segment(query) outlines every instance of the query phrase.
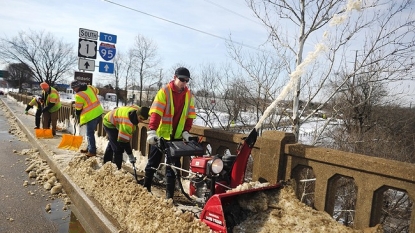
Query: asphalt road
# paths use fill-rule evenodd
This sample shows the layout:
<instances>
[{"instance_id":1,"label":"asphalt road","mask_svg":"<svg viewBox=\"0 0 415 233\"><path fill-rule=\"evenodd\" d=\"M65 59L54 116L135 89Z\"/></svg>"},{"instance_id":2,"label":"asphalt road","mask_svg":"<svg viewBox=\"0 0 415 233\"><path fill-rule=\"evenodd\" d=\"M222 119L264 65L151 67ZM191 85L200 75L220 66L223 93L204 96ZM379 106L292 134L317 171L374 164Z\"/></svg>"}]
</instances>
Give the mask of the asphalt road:
<instances>
[{"instance_id":1,"label":"asphalt road","mask_svg":"<svg viewBox=\"0 0 415 233\"><path fill-rule=\"evenodd\" d=\"M30 184L36 180L29 178L25 170L27 168L26 161L27 156L13 152L32 148L30 142L20 142L16 136L9 134L9 125L8 120L2 112L0 112L0 232L5 233L35 233L39 232L46 233L51 232L55 233L57 232L62 233L69 232L69 225L73 225L72 221L76 219L70 210L62 211L63 201L58 198L53 199L48 191L38 184ZM47 204L51 204L52 208L51 213L47 213L45 209ZM28 187L23 186L24 181L29 181ZM84 231L74 231L78 233Z\"/></svg>"}]
</instances>

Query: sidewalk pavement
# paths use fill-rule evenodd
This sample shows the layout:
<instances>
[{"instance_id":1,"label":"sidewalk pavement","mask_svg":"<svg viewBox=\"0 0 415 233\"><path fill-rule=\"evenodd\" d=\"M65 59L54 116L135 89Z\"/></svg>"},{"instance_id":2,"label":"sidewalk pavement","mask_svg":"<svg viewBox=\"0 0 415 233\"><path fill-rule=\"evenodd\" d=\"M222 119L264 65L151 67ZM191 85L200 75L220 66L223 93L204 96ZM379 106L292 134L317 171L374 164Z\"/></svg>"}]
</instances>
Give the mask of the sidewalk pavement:
<instances>
[{"instance_id":1,"label":"sidewalk pavement","mask_svg":"<svg viewBox=\"0 0 415 233\"><path fill-rule=\"evenodd\" d=\"M51 169L55 172L58 179L68 196L70 197L72 204L70 208L79 220L86 231L91 233L112 232L119 232L120 227L118 226L116 221L111 218L106 212L101 210L99 206L94 204L94 200L90 199L81 188L74 183L66 173L62 172L67 165L72 157L80 153L75 151L63 150L57 148L62 139L62 134L71 134L71 132L64 131L60 132L58 131L56 137L49 139L37 139L34 131L35 121L34 116L24 114L24 106L11 97L0 98L15 117L17 122L21 129L26 135L32 146L38 149L43 160L46 160ZM61 122L57 125L65 129L67 128Z\"/></svg>"}]
</instances>

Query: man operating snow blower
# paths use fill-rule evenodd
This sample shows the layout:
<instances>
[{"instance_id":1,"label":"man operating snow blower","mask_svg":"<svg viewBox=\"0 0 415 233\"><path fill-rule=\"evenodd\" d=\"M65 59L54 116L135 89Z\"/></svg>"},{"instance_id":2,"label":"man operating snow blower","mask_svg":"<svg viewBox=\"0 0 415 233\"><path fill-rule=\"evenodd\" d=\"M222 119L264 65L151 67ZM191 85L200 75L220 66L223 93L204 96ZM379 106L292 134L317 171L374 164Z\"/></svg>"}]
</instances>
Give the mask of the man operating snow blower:
<instances>
[{"instance_id":1,"label":"man operating snow blower","mask_svg":"<svg viewBox=\"0 0 415 233\"><path fill-rule=\"evenodd\" d=\"M190 73L188 69L180 66L176 70L172 81L166 86L159 90L150 109L149 131L147 133L147 141L151 146L148 162L145 168L145 175L143 185L150 193L153 177L156 169L160 164L163 154L156 145L159 138L162 137L167 140L182 139L189 142L189 132L196 117L194 102L194 97L186 85L190 80ZM171 167L166 167L166 199L173 198L174 193L176 176ZM180 160L177 158L169 158L173 160L169 162L180 168Z\"/></svg>"}]
</instances>

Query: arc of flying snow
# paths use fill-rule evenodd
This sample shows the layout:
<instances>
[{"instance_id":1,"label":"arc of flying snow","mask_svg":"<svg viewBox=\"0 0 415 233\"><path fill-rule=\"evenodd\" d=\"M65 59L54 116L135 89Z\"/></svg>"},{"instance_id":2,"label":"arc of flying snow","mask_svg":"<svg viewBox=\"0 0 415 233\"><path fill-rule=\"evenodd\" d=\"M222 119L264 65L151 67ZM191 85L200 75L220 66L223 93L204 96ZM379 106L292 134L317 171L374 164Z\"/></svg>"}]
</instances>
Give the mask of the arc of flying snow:
<instances>
[{"instance_id":1,"label":"arc of flying snow","mask_svg":"<svg viewBox=\"0 0 415 233\"><path fill-rule=\"evenodd\" d=\"M295 84L301 76L305 71L306 67L311 63L316 60L320 53L322 53L327 50L327 46L324 43L320 43L315 46L314 51L310 52L301 64L299 64L293 72L289 75L290 79L276 99L272 102L270 106L268 106L264 113L256 124L255 129L258 131L261 127L264 121L269 115L272 109L275 109L280 101L284 99L293 88ZM349 0L346 6L345 12L342 14L338 14L334 15L330 22L330 26L335 26L343 23L348 17L348 13L354 10L361 11L361 0ZM326 30L323 34L323 42L328 37L328 33Z\"/></svg>"}]
</instances>

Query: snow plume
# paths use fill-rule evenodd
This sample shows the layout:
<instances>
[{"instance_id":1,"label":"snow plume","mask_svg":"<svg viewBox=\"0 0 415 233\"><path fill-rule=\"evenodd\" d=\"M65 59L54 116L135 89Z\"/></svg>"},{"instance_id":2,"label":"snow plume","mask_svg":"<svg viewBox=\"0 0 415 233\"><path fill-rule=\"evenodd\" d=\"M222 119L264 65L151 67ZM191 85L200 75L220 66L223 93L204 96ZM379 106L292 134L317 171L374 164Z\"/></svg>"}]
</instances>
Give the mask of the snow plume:
<instances>
[{"instance_id":1,"label":"snow plume","mask_svg":"<svg viewBox=\"0 0 415 233\"><path fill-rule=\"evenodd\" d=\"M361 0L354 0L356 1L351 0L349 2L348 0L346 11L349 11L347 12L354 10L360 11L361 10L362 2Z\"/></svg>"},{"instance_id":2,"label":"snow plume","mask_svg":"<svg viewBox=\"0 0 415 233\"><path fill-rule=\"evenodd\" d=\"M264 113L254 128L258 130L261 126L262 126L263 122L269 115L272 109L275 109L280 101L284 99L293 88L297 82L297 81L305 71L305 68L311 63L316 60L319 54L323 52L327 49L325 45L322 43L315 45L315 49L314 51L309 53L306 58L301 64L297 66L295 71L290 74L290 79L288 83L283 89L281 93L279 95L265 111Z\"/></svg>"},{"instance_id":3,"label":"snow plume","mask_svg":"<svg viewBox=\"0 0 415 233\"><path fill-rule=\"evenodd\" d=\"M279 95L273 102L266 110L254 128L257 130L262 126L263 122L269 115L272 109L276 108L278 103L285 98L292 89L298 80L305 71L306 67L311 63L316 60L319 54L323 52L327 49L324 43L320 43L315 46L315 51L309 53L306 58L301 64L297 66L295 71L290 74L290 80ZM361 11L361 4L362 4L361 0L349 0L346 6L346 8L343 14L335 14L330 22L330 26L335 26L341 24L349 17L347 14L353 10ZM323 41L328 38L328 33L326 30L323 34Z\"/></svg>"},{"instance_id":4,"label":"snow plume","mask_svg":"<svg viewBox=\"0 0 415 233\"><path fill-rule=\"evenodd\" d=\"M330 26L333 26L341 24L349 17L348 14L350 12L354 10L360 11L362 3L361 0L349 0L346 6L346 8L343 14L335 14L330 22Z\"/></svg>"}]
</instances>

